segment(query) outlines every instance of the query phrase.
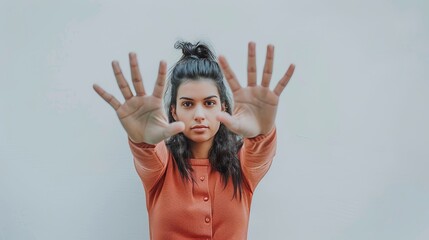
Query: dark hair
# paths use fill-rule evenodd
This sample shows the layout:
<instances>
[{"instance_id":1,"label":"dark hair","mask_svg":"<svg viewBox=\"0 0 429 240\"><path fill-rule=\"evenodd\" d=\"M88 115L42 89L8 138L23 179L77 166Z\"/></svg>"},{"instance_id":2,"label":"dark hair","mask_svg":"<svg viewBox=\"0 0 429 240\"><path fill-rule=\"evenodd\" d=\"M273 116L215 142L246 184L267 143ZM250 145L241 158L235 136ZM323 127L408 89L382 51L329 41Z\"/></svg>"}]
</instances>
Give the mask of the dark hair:
<instances>
[{"instance_id":1,"label":"dark hair","mask_svg":"<svg viewBox=\"0 0 429 240\"><path fill-rule=\"evenodd\" d=\"M175 43L174 48L182 50L183 55L170 71L168 84L165 96L165 101L169 122L175 122L171 111L171 107L176 107L177 92L180 85L186 80L197 81L204 77L210 79L216 84L220 97L220 102L225 106L225 111L231 114L232 108L231 99L223 79L223 75L215 56L206 44L198 42L194 44L187 42L179 41ZM209 161L213 169L219 172L226 187L230 177L231 177L234 188L233 199L239 193L241 199L242 191L242 173L240 163L238 157L238 152L243 143L242 138L221 124L218 131L214 137L213 144L209 151ZM168 148L173 155L176 164L183 179L195 182L191 174L192 169L190 164L191 154L190 142L182 132L169 138L166 142Z\"/></svg>"}]
</instances>

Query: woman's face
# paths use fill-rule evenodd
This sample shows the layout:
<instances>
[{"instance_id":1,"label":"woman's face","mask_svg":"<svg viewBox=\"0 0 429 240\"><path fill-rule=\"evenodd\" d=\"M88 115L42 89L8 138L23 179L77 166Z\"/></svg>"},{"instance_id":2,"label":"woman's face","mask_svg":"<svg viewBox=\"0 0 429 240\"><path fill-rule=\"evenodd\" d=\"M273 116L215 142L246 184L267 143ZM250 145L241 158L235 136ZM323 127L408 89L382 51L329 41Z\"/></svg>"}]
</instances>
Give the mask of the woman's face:
<instances>
[{"instance_id":1,"label":"woman's face","mask_svg":"<svg viewBox=\"0 0 429 240\"><path fill-rule=\"evenodd\" d=\"M179 86L177 94L176 107L172 106L171 111L175 120L184 122L185 126L184 135L194 143L207 143L211 145L213 141L213 138L217 132L220 126L220 122L216 120L216 114L224 109L222 105L218 90L214 81L210 79L200 79L198 80L191 80L185 81Z\"/></svg>"}]
</instances>

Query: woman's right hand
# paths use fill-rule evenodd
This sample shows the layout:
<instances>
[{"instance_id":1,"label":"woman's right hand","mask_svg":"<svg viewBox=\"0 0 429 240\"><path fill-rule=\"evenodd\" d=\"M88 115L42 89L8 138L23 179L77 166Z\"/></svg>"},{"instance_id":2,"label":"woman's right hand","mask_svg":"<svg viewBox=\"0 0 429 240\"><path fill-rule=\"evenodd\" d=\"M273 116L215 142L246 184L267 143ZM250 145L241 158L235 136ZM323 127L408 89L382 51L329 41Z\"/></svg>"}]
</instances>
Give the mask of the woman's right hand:
<instances>
[{"instance_id":1,"label":"woman's right hand","mask_svg":"<svg viewBox=\"0 0 429 240\"><path fill-rule=\"evenodd\" d=\"M125 78L117 61L112 62L113 70L119 87L126 101L122 104L112 95L96 84L93 85L94 90L108 103L114 108L122 125L127 133L130 140L136 143L141 143L156 144L169 137L183 131L185 127L183 122L179 122L169 123L163 109L162 103L162 99L166 75L166 63L161 61L159 67L158 75L152 96L146 95L137 61L137 57L135 53L129 53L132 80L136 95L134 96Z\"/></svg>"}]
</instances>

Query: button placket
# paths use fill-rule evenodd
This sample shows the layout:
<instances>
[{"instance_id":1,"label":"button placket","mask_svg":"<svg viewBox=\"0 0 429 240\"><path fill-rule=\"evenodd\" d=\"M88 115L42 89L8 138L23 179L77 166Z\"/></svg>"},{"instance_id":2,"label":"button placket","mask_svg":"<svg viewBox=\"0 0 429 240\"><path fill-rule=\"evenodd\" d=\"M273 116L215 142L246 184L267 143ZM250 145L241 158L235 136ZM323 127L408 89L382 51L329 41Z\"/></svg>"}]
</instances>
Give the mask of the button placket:
<instances>
[{"instance_id":1,"label":"button placket","mask_svg":"<svg viewBox=\"0 0 429 240\"><path fill-rule=\"evenodd\" d=\"M211 205L209 201L210 198L209 197L208 181L207 177L204 175L203 175L199 178L205 187L206 191L202 199L206 204L207 202L209 207L211 210ZM210 224L212 220L211 217L211 215L207 215L204 219L204 220L206 224Z\"/></svg>"},{"instance_id":2,"label":"button placket","mask_svg":"<svg viewBox=\"0 0 429 240\"><path fill-rule=\"evenodd\" d=\"M201 206L202 214L200 216L201 222L208 231L207 236L211 235L213 230L212 227L213 222L212 215L212 205L210 200L209 179L210 171L210 167L207 160L207 164L196 165L198 164L193 165L195 171L194 172L196 179L199 183L195 185L195 190L194 192L195 196L195 200L200 203L196 203Z\"/></svg>"}]
</instances>

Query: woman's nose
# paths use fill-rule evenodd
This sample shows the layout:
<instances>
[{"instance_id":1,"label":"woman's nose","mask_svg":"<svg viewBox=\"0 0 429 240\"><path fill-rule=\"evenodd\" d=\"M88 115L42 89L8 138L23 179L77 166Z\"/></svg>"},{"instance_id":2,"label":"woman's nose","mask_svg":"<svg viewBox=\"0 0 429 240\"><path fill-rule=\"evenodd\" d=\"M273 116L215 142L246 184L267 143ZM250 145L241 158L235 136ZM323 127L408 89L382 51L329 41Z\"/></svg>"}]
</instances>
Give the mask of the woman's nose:
<instances>
[{"instance_id":1,"label":"woman's nose","mask_svg":"<svg viewBox=\"0 0 429 240\"><path fill-rule=\"evenodd\" d=\"M195 110L194 117L195 120L197 121L201 121L205 119L205 117L204 110L202 106L197 106Z\"/></svg>"}]
</instances>

